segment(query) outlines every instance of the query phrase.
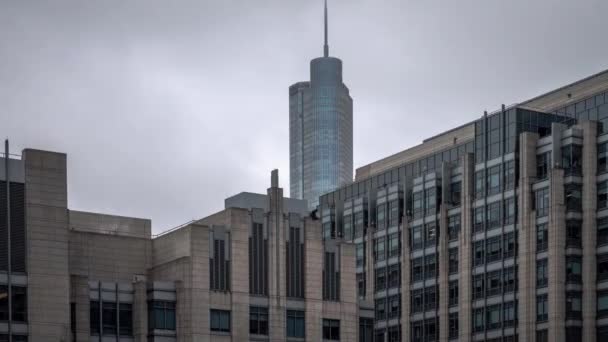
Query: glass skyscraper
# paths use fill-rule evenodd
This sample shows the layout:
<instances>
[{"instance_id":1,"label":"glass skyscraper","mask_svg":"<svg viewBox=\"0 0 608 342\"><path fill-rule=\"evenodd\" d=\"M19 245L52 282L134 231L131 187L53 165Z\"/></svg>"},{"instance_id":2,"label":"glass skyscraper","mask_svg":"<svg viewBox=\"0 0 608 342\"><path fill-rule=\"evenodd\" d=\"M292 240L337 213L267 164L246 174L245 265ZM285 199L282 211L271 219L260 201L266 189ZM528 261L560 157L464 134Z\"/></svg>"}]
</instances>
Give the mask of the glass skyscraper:
<instances>
[{"instance_id":1,"label":"glass skyscraper","mask_svg":"<svg viewBox=\"0 0 608 342\"><path fill-rule=\"evenodd\" d=\"M353 163L353 124L352 101L347 87L342 81L342 60L329 56L327 40L327 4L325 4L325 35L324 56L312 60L310 64L310 81L296 83L289 88L290 128L290 197L307 200L310 209L317 208L319 196L352 181Z\"/></svg>"}]
</instances>

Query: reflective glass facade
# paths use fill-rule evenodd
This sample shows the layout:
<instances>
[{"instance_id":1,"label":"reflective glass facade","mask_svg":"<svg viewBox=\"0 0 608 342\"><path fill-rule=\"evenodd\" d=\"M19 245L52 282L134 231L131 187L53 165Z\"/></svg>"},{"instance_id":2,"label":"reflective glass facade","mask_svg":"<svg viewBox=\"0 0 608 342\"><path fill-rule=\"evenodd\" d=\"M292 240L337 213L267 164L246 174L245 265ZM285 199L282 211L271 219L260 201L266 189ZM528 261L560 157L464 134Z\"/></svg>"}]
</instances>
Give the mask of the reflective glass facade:
<instances>
[{"instance_id":1,"label":"reflective glass facade","mask_svg":"<svg viewBox=\"0 0 608 342\"><path fill-rule=\"evenodd\" d=\"M290 86L290 197L308 200L309 208L313 209L317 206L319 196L351 181L353 176L353 128L352 99L347 88L342 81L342 60L332 57L321 57L311 61L311 82L300 82Z\"/></svg>"}]
</instances>

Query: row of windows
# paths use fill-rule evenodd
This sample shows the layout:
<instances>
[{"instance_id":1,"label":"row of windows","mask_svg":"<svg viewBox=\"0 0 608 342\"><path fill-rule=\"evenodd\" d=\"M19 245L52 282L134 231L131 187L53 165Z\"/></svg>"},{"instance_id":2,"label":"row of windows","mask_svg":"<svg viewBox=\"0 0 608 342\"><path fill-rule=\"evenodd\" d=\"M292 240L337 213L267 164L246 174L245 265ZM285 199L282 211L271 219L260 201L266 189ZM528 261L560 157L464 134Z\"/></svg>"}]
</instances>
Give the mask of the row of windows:
<instances>
[{"instance_id":1,"label":"row of windows","mask_svg":"<svg viewBox=\"0 0 608 342\"><path fill-rule=\"evenodd\" d=\"M516 178L515 160L505 162L503 165L498 165L490 167L486 170L481 170L474 173L474 181L475 189L474 187L475 198L479 199L499 193L508 190L515 188Z\"/></svg>"},{"instance_id":2,"label":"row of windows","mask_svg":"<svg viewBox=\"0 0 608 342\"><path fill-rule=\"evenodd\" d=\"M375 274L375 285L374 287L376 292L384 290L388 288L392 288L399 287L401 282L400 279L400 264L395 264L389 266L376 269Z\"/></svg>"},{"instance_id":3,"label":"row of windows","mask_svg":"<svg viewBox=\"0 0 608 342\"><path fill-rule=\"evenodd\" d=\"M424 248L425 247L435 246L438 242L438 228L436 222L431 222L420 226L412 227L410 230L411 234L410 239L410 247L412 251Z\"/></svg>"},{"instance_id":4,"label":"row of windows","mask_svg":"<svg viewBox=\"0 0 608 342\"><path fill-rule=\"evenodd\" d=\"M489 230L505 225L509 225L515 223L516 219L516 200L514 196L506 199L503 201L498 201L482 206L475 208L473 214L473 233L481 232L485 230Z\"/></svg>"},{"instance_id":5,"label":"row of windows","mask_svg":"<svg viewBox=\"0 0 608 342\"><path fill-rule=\"evenodd\" d=\"M517 320L517 302L507 302L505 303L488 306L484 308L480 308L474 309L472 313L473 323L473 331L476 332L514 326Z\"/></svg>"},{"instance_id":6,"label":"row of windows","mask_svg":"<svg viewBox=\"0 0 608 342\"><path fill-rule=\"evenodd\" d=\"M415 282L421 280L435 278L437 275L438 270L436 256L435 254L432 254L417 258L411 260L411 282Z\"/></svg>"},{"instance_id":7,"label":"row of windows","mask_svg":"<svg viewBox=\"0 0 608 342\"><path fill-rule=\"evenodd\" d=\"M251 306L249 313L249 333L253 335L258 335L267 336L269 333L269 316L267 307L263 307ZM294 338L305 338L305 312L298 310L286 310L286 331L287 337ZM226 333L230 333L231 329L231 312L227 310L210 309L210 330L215 332ZM335 320L324 320L323 327L324 338L331 339L326 337L337 336L339 340L339 321L336 329L333 322L331 322L329 332L326 336L326 321L333 321Z\"/></svg>"},{"instance_id":8,"label":"row of windows","mask_svg":"<svg viewBox=\"0 0 608 342\"><path fill-rule=\"evenodd\" d=\"M477 266L502 260L513 257L516 253L517 246L516 241L516 232L511 232L499 236L491 237L485 240L475 241L473 249L473 266Z\"/></svg>"},{"instance_id":9,"label":"row of windows","mask_svg":"<svg viewBox=\"0 0 608 342\"><path fill-rule=\"evenodd\" d=\"M511 267L505 269L488 272L484 274L478 274L473 276L473 299L479 299L516 291L517 285L517 276L515 267Z\"/></svg>"},{"instance_id":10,"label":"row of windows","mask_svg":"<svg viewBox=\"0 0 608 342\"><path fill-rule=\"evenodd\" d=\"M375 261L382 261L388 258L395 256L399 256L401 248L400 237L400 233L396 232L387 236L379 237L374 240L374 257Z\"/></svg>"},{"instance_id":11,"label":"row of windows","mask_svg":"<svg viewBox=\"0 0 608 342\"><path fill-rule=\"evenodd\" d=\"M375 299L375 320L381 320L401 317L400 316L401 312L401 298L400 294L399 294L386 298Z\"/></svg>"},{"instance_id":12,"label":"row of windows","mask_svg":"<svg viewBox=\"0 0 608 342\"><path fill-rule=\"evenodd\" d=\"M400 325L398 326L394 326L390 327L387 329L377 329L375 332L375 341L380 341L385 342L383 341L392 342L401 342L401 327ZM371 339L365 342L369 341L371 342ZM386 340L385 338L386 335Z\"/></svg>"},{"instance_id":13,"label":"row of windows","mask_svg":"<svg viewBox=\"0 0 608 342\"><path fill-rule=\"evenodd\" d=\"M403 205L401 200L393 200L388 203L379 204L376 209L376 226L378 230L384 229L388 227L397 227L400 223L402 214L401 209Z\"/></svg>"},{"instance_id":14,"label":"row of windows","mask_svg":"<svg viewBox=\"0 0 608 342\"><path fill-rule=\"evenodd\" d=\"M437 308L439 300L438 286L434 286L436 285L424 288L412 290L410 294L410 307L411 313L416 313L425 311L430 310L434 310Z\"/></svg>"},{"instance_id":15,"label":"row of windows","mask_svg":"<svg viewBox=\"0 0 608 342\"><path fill-rule=\"evenodd\" d=\"M89 305L90 313L90 331L91 335L118 336L133 336L132 304L128 303L120 303L118 306L116 302L103 302L100 306L100 301L90 301ZM156 326L155 321L157 319L156 312L154 308L154 302L149 302L149 309L149 321L152 329ZM175 315L173 310L173 322L174 322ZM173 323L173 331L176 325ZM72 309L74 313L75 306Z\"/></svg>"},{"instance_id":16,"label":"row of windows","mask_svg":"<svg viewBox=\"0 0 608 342\"><path fill-rule=\"evenodd\" d=\"M27 322L27 288L23 287L16 286L12 286L11 296L12 298L12 321L19 322ZM0 321L8 321L9 319L8 286L4 285L0 285Z\"/></svg>"},{"instance_id":17,"label":"row of windows","mask_svg":"<svg viewBox=\"0 0 608 342\"><path fill-rule=\"evenodd\" d=\"M414 192L412 195L412 215L414 219L421 218L421 217L436 214L438 205L441 201L441 188L429 188L422 191Z\"/></svg>"}]
</instances>

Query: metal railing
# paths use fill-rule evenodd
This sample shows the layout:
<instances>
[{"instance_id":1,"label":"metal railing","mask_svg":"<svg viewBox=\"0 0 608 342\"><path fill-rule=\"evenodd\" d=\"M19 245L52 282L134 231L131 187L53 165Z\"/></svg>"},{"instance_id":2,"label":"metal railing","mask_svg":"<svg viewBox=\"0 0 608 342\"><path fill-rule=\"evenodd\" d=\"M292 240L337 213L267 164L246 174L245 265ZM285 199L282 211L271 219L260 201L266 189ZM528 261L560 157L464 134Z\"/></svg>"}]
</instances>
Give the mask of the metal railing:
<instances>
[{"instance_id":1,"label":"metal railing","mask_svg":"<svg viewBox=\"0 0 608 342\"><path fill-rule=\"evenodd\" d=\"M200 220L196 220L194 219L182 224L164 231L157 234L153 234L152 237L153 239L156 238L169 234L180 229L198 221Z\"/></svg>"}]
</instances>

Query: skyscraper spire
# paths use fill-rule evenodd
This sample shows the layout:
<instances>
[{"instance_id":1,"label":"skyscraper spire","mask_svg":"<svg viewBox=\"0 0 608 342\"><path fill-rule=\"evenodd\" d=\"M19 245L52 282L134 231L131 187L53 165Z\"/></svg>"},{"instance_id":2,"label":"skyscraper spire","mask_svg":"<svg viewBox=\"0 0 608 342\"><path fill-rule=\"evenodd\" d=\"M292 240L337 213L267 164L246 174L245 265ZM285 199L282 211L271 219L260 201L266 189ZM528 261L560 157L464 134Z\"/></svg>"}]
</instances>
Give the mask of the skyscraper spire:
<instances>
[{"instance_id":1,"label":"skyscraper spire","mask_svg":"<svg viewBox=\"0 0 608 342\"><path fill-rule=\"evenodd\" d=\"M328 57L329 53L328 40L328 23L327 4L327 0L325 0L324 15L324 57Z\"/></svg>"}]
</instances>

